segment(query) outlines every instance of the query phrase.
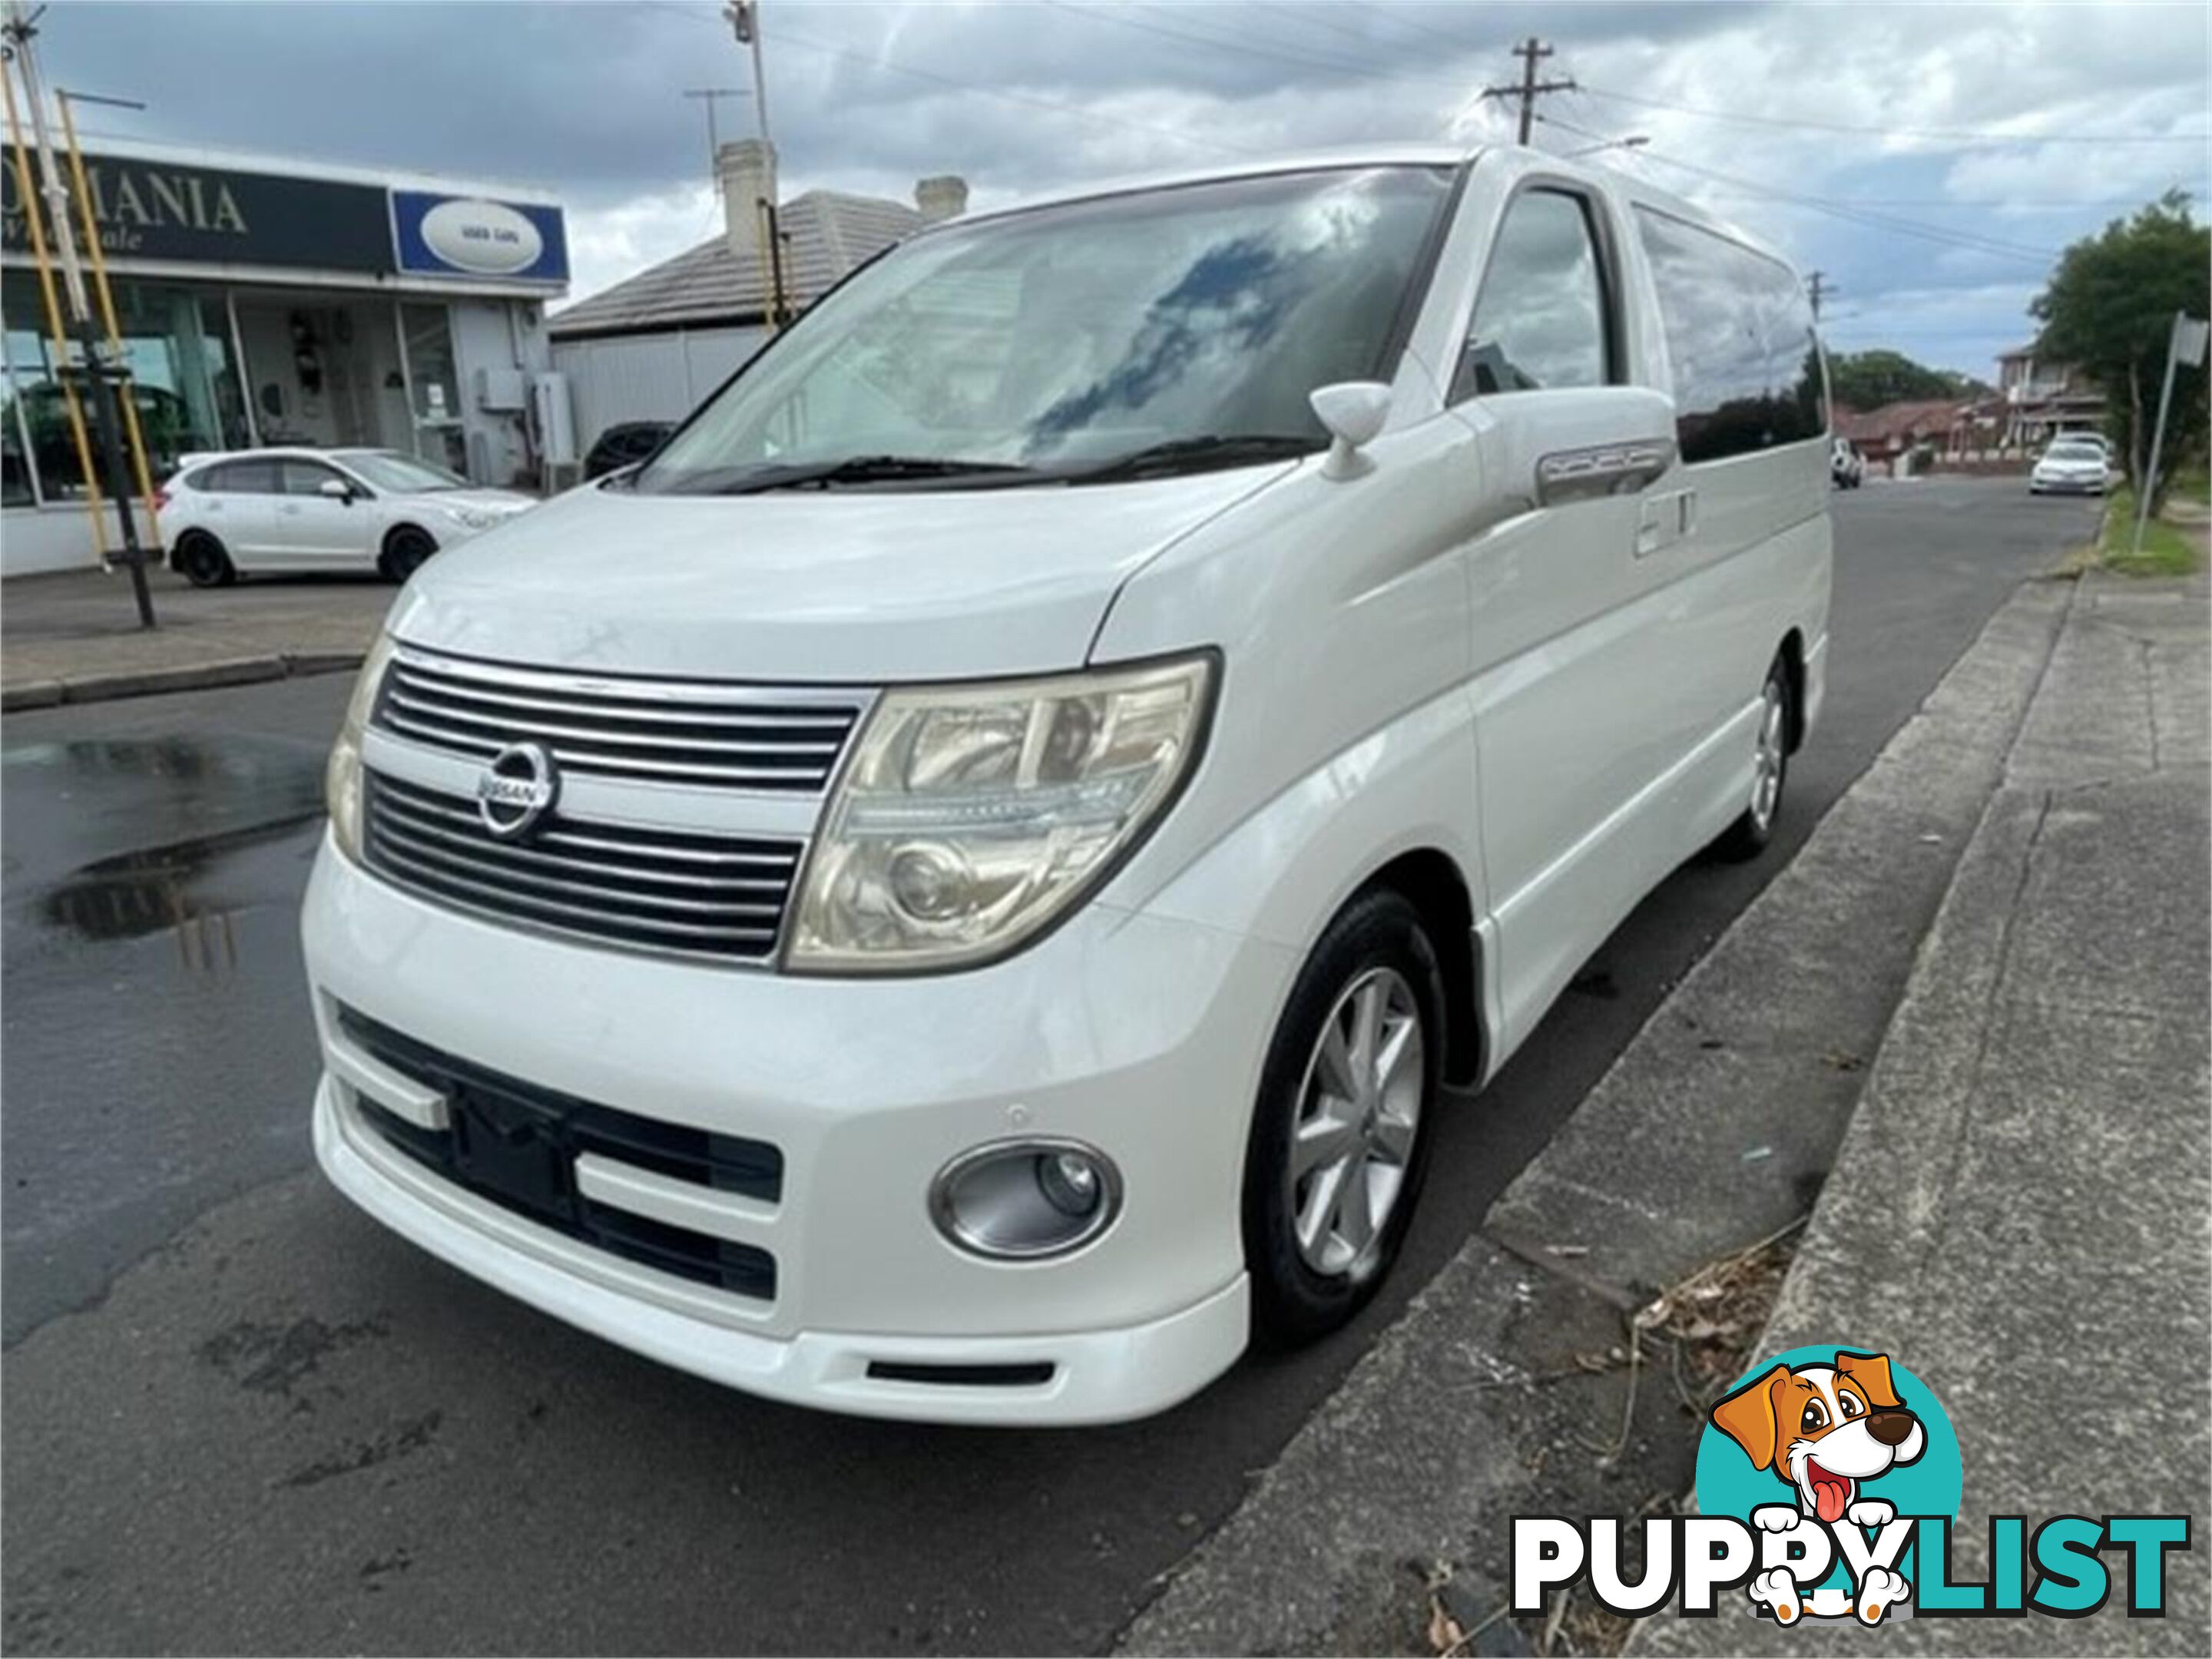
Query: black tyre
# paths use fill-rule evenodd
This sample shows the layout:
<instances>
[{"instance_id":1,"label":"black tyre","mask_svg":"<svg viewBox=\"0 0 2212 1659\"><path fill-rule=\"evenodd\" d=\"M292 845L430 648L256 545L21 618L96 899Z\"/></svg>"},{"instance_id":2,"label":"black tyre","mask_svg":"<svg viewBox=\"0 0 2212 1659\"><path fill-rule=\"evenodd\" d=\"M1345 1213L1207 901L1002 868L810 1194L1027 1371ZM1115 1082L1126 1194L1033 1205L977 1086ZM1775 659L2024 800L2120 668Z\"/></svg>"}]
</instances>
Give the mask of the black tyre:
<instances>
[{"instance_id":1,"label":"black tyre","mask_svg":"<svg viewBox=\"0 0 2212 1659\"><path fill-rule=\"evenodd\" d=\"M406 525L394 528L386 537L380 562L380 570L388 580L403 584L437 551L437 544L429 533L417 526Z\"/></svg>"},{"instance_id":2,"label":"black tyre","mask_svg":"<svg viewBox=\"0 0 2212 1659\"><path fill-rule=\"evenodd\" d=\"M1357 896L1331 923L1300 972L1268 1052L1248 1146L1243 1208L1245 1254L1253 1291L1255 1335L1276 1347L1310 1342L1344 1325L1371 1297L1394 1264L1410 1223L1426 1167L1446 1040L1442 981L1435 951L1413 906L1397 892L1376 889Z\"/></svg>"},{"instance_id":3,"label":"black tyre","mask_svg":"<svg viewBox=\"0 0 2212 1659\"><path fill-rule=\"evenodd\" d=\"M171 566L193 586L206 588L228 585L237 580L237 572L222 543L210 532L194 529L179 538L171 556Z\"/></svg>"},{"instance_id":4,"label":"black tyre","mask_svg":"<svg viewBox=\"0 0 2212 1659\"><path fill-rule=\"evenodd\" d=\"M1791 679L1783 658L1778 655L1771 664L1762 690L1762 707L1754 739L1754 766L1750 799L1743 812L1712 845L1717 856L1730 861L1746 861L1760 854L1769 843L1779 812L1787 777L1790 735L1796 719Z\"/></svg>"}]
</instances>

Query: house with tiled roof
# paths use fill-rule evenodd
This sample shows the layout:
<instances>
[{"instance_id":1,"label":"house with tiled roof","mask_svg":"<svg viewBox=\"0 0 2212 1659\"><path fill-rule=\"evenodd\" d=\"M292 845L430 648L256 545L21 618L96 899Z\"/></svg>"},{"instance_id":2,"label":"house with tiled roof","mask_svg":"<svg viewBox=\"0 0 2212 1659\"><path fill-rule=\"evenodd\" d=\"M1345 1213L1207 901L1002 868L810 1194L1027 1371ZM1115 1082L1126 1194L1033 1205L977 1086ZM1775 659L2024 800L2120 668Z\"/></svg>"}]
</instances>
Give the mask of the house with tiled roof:
<instances>
[{"instance_id":1,"label":"house with tiled roof","mask_svg":"<svg viewBox=\"0 0 2212 1659\"><path fill-rule=\"evenodd\" d=\"M1939 458L1959 447L1958 434L1967 406L1958 398L1902 401L1863 412L1838 406L1832 420L1836 434L1850 441L1875 471L1896 476L1908 469L1902 459L1916 453L1930 459Z\"/></svg>"},{"instance_id":2,"label":"house with tiled roof","mask_svg":"<svg viewBox=\"0 0 2212 1659\"><path fill-rule=\"evenodd\" d=\"M716 160L725 222L723 234L562 310L548 319L555 368L568 377L579 447L586 449L608 426L629 421L682 419L767 339L779 290L783 318L793 317L858 266L921 228L966 210L965 180L951 175L921 179L913 204L820 188L779 202L774 150L756 139L722 145Z\"/></svg>"},{"instance_id":3,"label":"house with tiled roof","mask_svg":"<svg viewBox=\"0 0 2212 1659\"><path fill-rule=\"evenodd\" d=\"M2106 396L2076 367L2041 356L2033 343L2002 354L1999 358L1999 396L2004 404L2005 425L2003 444L2006 448L2033 449L2063 431L2101 429L2106 412Z\"/></svg>"}]
</instances>

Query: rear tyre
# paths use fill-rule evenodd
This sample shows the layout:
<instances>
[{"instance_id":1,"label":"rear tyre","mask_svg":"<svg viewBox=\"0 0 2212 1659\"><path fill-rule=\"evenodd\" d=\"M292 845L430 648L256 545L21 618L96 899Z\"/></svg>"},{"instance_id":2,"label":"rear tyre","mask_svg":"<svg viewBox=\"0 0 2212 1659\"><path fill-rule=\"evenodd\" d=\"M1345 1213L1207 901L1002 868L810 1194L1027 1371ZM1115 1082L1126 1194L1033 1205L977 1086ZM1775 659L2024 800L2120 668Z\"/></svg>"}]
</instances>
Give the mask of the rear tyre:
<instances>
[{"instance_id":1,"label":"rear tyre","mask_svg":"<svg viewBox=\"0 0 2212 1659\"><path fill-rule=\"evenodd\" d=\"M1280 1348L1310 1342L1344 1325L1372 1297L1398 1257L1425 1174L1445 1042L1442 978L1435 952L1413 904L1395 891L1376 889L1357 897L1331 922L1297 978L1268 1052L1247 1148L1243 1212L1245 1256L1253 1293L1255 1336Z\"/></svg>"},{"instance_id":2,"label":"rear tyre","mask_svg":"<svg viewBox=\"0 0 2212 1659\"><path fill-rule=\"evenodd\" d=\"M180 537L171 556L171 567L197 587L209 588L228 585L237 580L237 572L222 543L210 532L195 529Z\"/></svg>"},{"instance_id":3,"label":"rear tyre","mask_svg":"<svg viewBox=\"0 0 2212 1659\"><path fill-rule=\"evenodd\" d=\"M389 580L403 584L438 550L434 539L419 526L401 525L387 535L379 562L380 572Z\"/></svg>"},{"instance_id":4,"label":"rear tyre","mask_svg":"<svg viewBox=\"0 0 2212 1659\"><path fill-rule=\"evenodd\" d=\"M1746 861L1760 854L1769 843L1782 801L1788 771L1790 738L1796 717L1790 678L1783 658L1777 655L1762 689L1760 710L1754 740L1753 769L1750 799L1743 812L1712 845L1716 854L1728 861Z\"/></svg>"}]
</instances>

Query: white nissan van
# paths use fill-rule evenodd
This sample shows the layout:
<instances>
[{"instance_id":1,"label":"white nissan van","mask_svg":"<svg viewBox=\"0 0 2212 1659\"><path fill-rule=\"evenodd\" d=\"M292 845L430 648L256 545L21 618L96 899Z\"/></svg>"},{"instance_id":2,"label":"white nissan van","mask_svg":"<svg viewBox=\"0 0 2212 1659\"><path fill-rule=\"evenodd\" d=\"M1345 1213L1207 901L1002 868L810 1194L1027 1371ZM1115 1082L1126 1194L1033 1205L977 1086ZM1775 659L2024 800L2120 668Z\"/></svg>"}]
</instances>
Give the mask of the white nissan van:
<instances>
[{"instance_id":1,"label":"white nissan van","mask_svg":"<svg viewBox=\"0 0 2212 1659\"><path fill-rule=\"evenodd\" d=\"M1638 184L1528 152L1405 148L1249 167L1072 196L933 227L855 274L759 354L636 471L579 489L431 563L403 590L358 687L330 768L331 829L306 900L304 937L324 1060L313 1135L330 1178L374 1216L467 1273L592 1333L742 1390L849 1413L972 1423L1094 1423L1159 1412L1217 1377L1252 1340L1305 1341L1342 1324L1392 1267L1424 1182L1446 1085L1480 1085L1525 1039L1571 976L1652 885L1703 848L1757 854L1822 696L1831 560L1825 371L1796 276L1759 244Z\"/></svg>"}]
</instances>

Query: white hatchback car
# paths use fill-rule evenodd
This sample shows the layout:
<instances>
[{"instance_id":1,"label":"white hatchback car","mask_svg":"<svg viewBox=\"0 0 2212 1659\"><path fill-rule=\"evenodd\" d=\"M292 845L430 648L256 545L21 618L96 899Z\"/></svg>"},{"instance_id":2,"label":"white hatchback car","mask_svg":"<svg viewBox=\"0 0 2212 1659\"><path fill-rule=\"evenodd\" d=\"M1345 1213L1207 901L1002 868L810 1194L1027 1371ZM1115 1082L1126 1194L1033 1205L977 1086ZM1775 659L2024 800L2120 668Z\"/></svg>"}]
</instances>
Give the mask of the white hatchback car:
<instances>
[{"instance_id":1,"label":"white hatchback car","mask_svg":"<svg viewBox=\"0 0 2212 1659\"><path fill-rule=\"evenodd\" d=\"M1349 1320L1398 1257L1449 1097L1497 1073L1583 963L1655 884L1705 847L1748 858L1773 834L1790 763L1821 707L1832 567L1826 371L1798 277L1759 244L1639 182L1525 150L1407 148L1259 165L1080 193L932 226L854 275L772 341L637 470L571 492L410 581L362 674L329 766L330 829L305 900L304 945L323 1063L313 1128L321 1167L371 1214L479 1279L588 1331L740 1389L854 1413L1029 1424L1121 1419L1166 1408L1229 1367L1249 1340L1310 1340Z\"/></svg>"},{"instance_id":2,"label":"white hatchback car","mask_svg":"<svg viewBox=\"0 0 2212 1659\"><path fill-rule=\"evenodd\" d=\"M433 554L513 519L538 504L535 498L513 491L475 487L456 474L402 452L368 448L267 448L190 458L155 500L171 568L198 586L218 586L250 574L370 570L402 581Z\"/></svg>"}]
</instances>

